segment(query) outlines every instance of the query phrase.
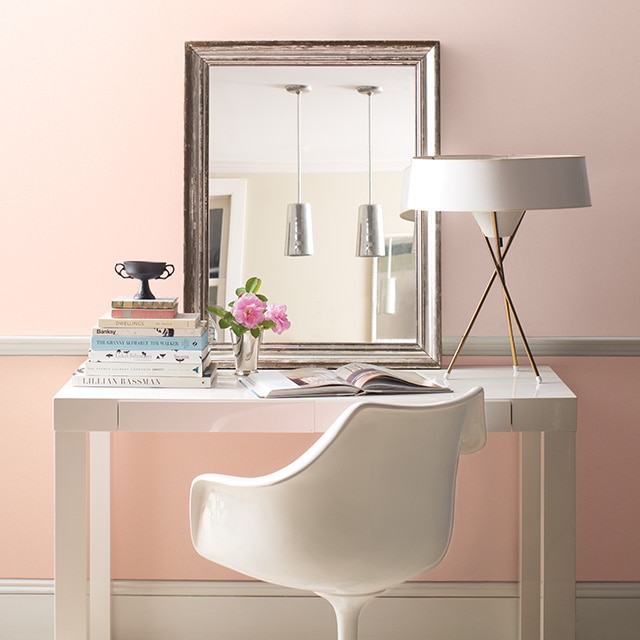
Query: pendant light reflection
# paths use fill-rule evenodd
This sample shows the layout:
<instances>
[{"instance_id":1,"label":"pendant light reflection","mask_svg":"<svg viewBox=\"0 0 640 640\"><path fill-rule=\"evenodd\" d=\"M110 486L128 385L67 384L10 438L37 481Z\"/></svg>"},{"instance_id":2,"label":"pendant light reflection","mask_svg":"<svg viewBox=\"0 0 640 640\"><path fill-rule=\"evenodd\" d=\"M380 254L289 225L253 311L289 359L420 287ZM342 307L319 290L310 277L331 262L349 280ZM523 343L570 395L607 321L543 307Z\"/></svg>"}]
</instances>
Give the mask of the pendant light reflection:
<instances>
[{"instance_id":1,"label":"pendant light reflection","mask_svg":"<svg viewBox=\"0 0 640 640\"><path fill-rule=\"evenodd\" d=\"M388 241L387 266L385 275L381 277L379 282L378 303L378 313L383 314L392 315L396 313L396 303L397 279L392 276L393 238L389 236Z\"/></svg>"},{"instance_id":2,"label":"pendant light reflection","mask_svg":"<svg viewBox=\"0 0 640 640\"><path fill-rule=\"evenodd\" d=\"M384 238L382 220L382 209L381 205L373 203L372 156L372 96L382 92L382 88L378 86L361 86L356 89L361 94L368 96L368 143L369 157L368 161L369 183L369 199L368 204L359 205L356 253L357 257L380 257L385 255Z\"/></svg>"},{"instance_id":3,"label":"pendant light reflection","mask_svg":"<svg viewBox=\"0 0 640 640\"><path fill-rule=\"evenodd\" d=\"M285 256L308 256L313 254L313 244L311 220L311 207L309 203L302 202L301 146L301 94L311 92L311 85L287 85L286 91L297 95L297 202L288 205Z\"/></svg>"}]
</instances>

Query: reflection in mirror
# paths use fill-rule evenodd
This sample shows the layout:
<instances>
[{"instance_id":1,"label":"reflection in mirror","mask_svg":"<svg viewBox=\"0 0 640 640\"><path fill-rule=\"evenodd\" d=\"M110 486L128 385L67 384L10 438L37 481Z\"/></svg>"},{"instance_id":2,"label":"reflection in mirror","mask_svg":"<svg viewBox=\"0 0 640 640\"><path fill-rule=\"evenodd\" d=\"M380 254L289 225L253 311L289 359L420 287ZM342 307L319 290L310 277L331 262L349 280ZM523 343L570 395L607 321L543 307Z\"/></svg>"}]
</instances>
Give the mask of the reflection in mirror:
<instances>
[{"instance_id":1,"label":"reflection in mirror","mask_svg":"<svg viewBox=\"0 0 640 640\"><path fill-rule=\"evenodd\" d=\"M413 223L399 218L403 173L412 156L438 153L437 43L315 43L187 43L186 124L185 310L203 311L207 304L225 305L249 276L258 275L270 300L286 304L292 328L280 336L269 333L262 348L260 366L332 365L355 359L394 366L438 366L440 357L438 225L435 213L421 213ZM301 128L305 202L312 203L314 256L287 258L284 251L287 204L297 199L296 107L285 87L292 84L310 85L314 90L306 94ZM355 257L358 208L372 197L382 206L386 255L373 258ZM383 87L376 99L371 135L368 131L367 97L356 89L364 85ZM216 348L219 366L231 363L228 337L218 331ZM369 143L371 148L373 194L369 193Z\"/></svg>"},{"instance_id":2,"label":"reflection in mirror","mask_svg":"<svg viewBox=\"0 0 640 640\"><path fill-rule=\"evenodd\" d=\"M413 342L415 331L413 319L416 314L415 273L415 244L413 234L390 234L385 237L385 255L375 262L372 288L373 302L371 309L371 332L373 342Z\"/></svg>"}]
</instances>

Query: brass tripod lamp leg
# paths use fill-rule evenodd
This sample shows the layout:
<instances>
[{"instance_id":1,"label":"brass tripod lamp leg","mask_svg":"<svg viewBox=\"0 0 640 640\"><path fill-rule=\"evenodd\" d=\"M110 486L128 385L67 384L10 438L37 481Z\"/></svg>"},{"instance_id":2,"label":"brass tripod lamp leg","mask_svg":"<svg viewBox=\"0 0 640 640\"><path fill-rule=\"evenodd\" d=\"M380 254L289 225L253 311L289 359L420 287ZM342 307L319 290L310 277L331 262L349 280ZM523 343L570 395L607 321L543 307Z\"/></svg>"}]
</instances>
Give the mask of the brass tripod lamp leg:
<instances>
[{"instance_id":1,"label":"brass tripod lamp leg","mask_svg":"<svg viewBox=\"0 0 640 640\"><path fill-rule=\"evenodd\" d=\"M537 383L541 383L542 380L537 367L521 324L509 293L504 276L499 267L498 260L494 254L489 240L485 237L486 242L495 265L497 275L501 282L504 296L518 328L523 344L526 353L535 376Z\"/></svg>"},{"instance_id":2,"label":"brass tripod lamp leg","mask_svg":"<svg viewBox=\"0 0 640 640\"><path fill-rule=\"evenodd\" d=\"M466 341L469 336L481 309L498 275L498 270L494 269L481 297L449 364L446 372L444 376L445 381L448 378ZM502 265L508 253L522 220L522 217L518 222L503 248L500 248L498 243L497 251L500 257L500 264ZM515 347L513 340L513 333L510 324L510 316L509 316L510 337L513 345L512 352L512 358L517 363L516 356L514 355ZM494 227L497 226L497 217L495 212L492 217L494 220ZM505 297L506 310L508 308L508 303ZM501 269L504 275L503 265ZM499 234L495 233L496 237ZM486 238L483 233L483 238Z\"/></svg>"},{"instance_id":3,"label":"brass tripod lamp leg","mask_svg":"<svg viewBox=\"0 0 640 640\"><path fill-rule=\"evenodd\" d=\"M501 249L502 239L499 234L497 216L495 210L492 214L492 222L495 239L495 254L492 250L489 243L489 250L493 255L496 266L496 274L499 270L501 282L506 282L505 277ZM503 299L512 359L513 370L517 372L518 362L513 331L510 308L506 295L503 290Z\"/></svg>"}]
</instances>

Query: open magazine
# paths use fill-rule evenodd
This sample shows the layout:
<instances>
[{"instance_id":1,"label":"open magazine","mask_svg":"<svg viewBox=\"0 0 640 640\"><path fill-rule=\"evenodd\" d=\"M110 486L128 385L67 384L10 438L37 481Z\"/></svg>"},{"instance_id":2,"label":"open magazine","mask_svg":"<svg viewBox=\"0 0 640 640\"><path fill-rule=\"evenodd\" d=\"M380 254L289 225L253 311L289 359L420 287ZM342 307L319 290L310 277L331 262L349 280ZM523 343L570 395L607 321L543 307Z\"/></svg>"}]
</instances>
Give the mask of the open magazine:
<instances>
[{"instance_id":1,"label":"open magazine","mask_svg":"<svg viewBox=\"0 0 640 640\"><path fill-rule=\"evenodd\" d=\"M418 393L449 392L451 389L417 372L393 370L371 364L351 363L334 370L309 367L286 371L263 370L239 379L245 386L260 397L271 398L336 395Z\"/></svg>"}]
</instances>

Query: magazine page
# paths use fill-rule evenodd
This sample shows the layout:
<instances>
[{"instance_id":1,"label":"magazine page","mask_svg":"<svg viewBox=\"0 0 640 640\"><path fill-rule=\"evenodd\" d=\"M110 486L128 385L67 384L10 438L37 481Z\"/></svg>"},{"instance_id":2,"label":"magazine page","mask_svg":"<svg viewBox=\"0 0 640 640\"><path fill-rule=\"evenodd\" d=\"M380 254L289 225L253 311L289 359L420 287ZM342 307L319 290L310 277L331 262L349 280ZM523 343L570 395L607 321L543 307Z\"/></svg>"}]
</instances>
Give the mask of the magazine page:
<instances>
[{"instance_id":1,"label":"magazine page","mask_svg":"<svg viewBox=\"0 0 640 640\"><path fill-rule=\"evenodd\" d=\"M241 383L259 396L265 398L330 395L355 395L359 390L348 383L334 372L327 369L317 368L301 368L289 371L279 371L265 370L254 373L240 379Z\"/></svg>"},{"instance_id":2,"label":"magazine page","mask_svg":"<svg viewBox=\"0 0 640 640\"><path fill-rule=\"evenodd\" d=\"M375 365L362 363L351 363L337 369L336 373L350 384L368 393L396 393L409 392L422 393L451 391L451 389L437 382L433 378L428 378L415 371L407 371L393 370Z\"/></svg>"}]
</instances>

